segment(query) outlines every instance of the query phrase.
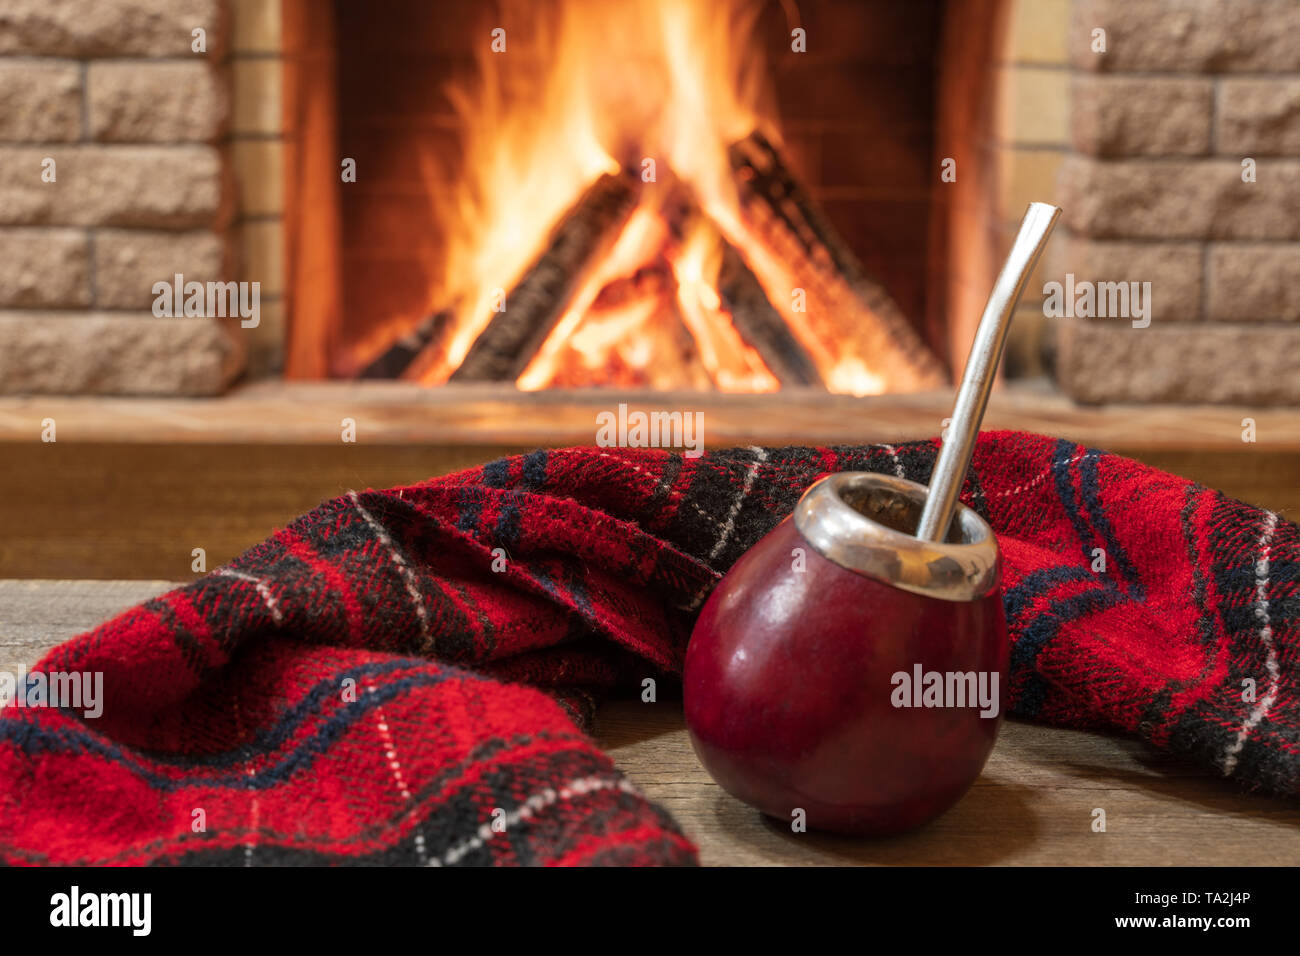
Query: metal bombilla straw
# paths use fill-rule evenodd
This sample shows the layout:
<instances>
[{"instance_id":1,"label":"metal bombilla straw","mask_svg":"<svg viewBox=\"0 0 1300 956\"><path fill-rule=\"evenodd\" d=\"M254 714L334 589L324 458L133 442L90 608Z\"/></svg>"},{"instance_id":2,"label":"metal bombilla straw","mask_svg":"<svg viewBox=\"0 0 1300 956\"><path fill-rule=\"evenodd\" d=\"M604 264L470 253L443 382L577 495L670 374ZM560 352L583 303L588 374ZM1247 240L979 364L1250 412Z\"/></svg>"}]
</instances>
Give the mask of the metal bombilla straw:
<instances>
[{"instance_id":1,"label":"metal bombilla straw","mask_svg":"<svg viewBox=\"0 0 1300 956\"><path fill-rule=\"evenodd\" d=\"M946 539L970 462L1005 343L1013 310L1062 210L1050 204L1035 202L1029 205L1003 267L997 278L983 313L966 364L954 406L947 436L943 441L933 472L915 536L922 540L937 542Z\"/></svg>"}]
</instances>

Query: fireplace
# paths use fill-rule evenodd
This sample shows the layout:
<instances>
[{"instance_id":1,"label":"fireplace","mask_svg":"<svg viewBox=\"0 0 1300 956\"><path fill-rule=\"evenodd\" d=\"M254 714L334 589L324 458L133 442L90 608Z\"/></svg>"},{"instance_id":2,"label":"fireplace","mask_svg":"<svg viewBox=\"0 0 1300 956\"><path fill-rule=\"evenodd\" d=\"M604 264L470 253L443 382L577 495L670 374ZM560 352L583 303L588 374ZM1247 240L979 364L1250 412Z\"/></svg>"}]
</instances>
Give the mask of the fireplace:
<instances>
[{"instance_id":1,"label":"fireplace","mask_svg":"<svg viewBox=\"0 0 1300 956\"><path fill-rule=\"evenodd\" d=\"M1294 374L1300 315L1289 281L1300 261L1300 47L1296 5L1275 0L805 0L691 4L742 19L726 39L760 82L726 85L757 121L724 132L722 173L747 219L739 233L707 187L680 190L688 224L595 288L585 309L614 316L629 303L658 319L684 353L677 363L603 358L535 388L517 366L469 382L429 375L449 305L443 280L453 258L442 199L464 182L467 132L449 89L474 94L483 58L527 54L529 33L500 5L472 0L356 4L343 0L68 0L10 4L0 16L0 320L0 492L7 501L0 576L187 578L228 560L320 501L358 487L391 487L538 448L599 443L601 422L640 412L703 420L705 447L889 443L934 437L952 408L952 387L887 380L884 395L837 384L801 338L792 291L836 290L869 328L903 328L951 382L1026 202L1047 199L1065 212L1016 313L986 427L1046 433L1128 455L1285 514L1300 505L1300 377ZM523 275L586 191L610 174L641 199L699 174L663 147L602 140L612 164L565 188L510 275L480 285L501 288L513 316ZM703 362L682 287L715 313L702 328L731 332L757 354L769 391ZM1141 315L1098 315L1077 290L1151 283ZM212 317L206 291L232 283L258 287L256 317ZM544 342L501 353L516 363L537 355L582 290L538 323ZM802 276L783 284L763 275L762 251ZM579 287L614 256L602 255L560 278ZM758 213L780 209L797 226L755 227ZM493 54L491 29L504 24L508 53ZM654 182L641 180L644 158L658 158Z\"/></svg>"},{"instance_id":2,"label":"fireplace","mask_svg":"<svg viewBox=\"0 0 1300 956\"><path fill-rule=\"evenodd\" d=\"M1005 369L1008 380L1032 379L1081 402L1300 404L1300 381L1285 364L1300 338L1288 282L1300 255L1300 146L1293 92L1300 76L1292 3L1163 0L1138 6L1114 0L896 0L631 4L638 29L605 27L605 5L393 1L373 10L354 0L201 0L179 12L159 0L76 1L52 20L26 5L0 22L0 95L5 101L0 197L0 389L11 394L217 395L250 382L344 381L373 375L437 389L482 382L511 392L553 388L765 392L806 389L854 395L940 388L954 376L1013 225L1031 198L1059 203L1066 214L1017 314ZM184 281L258 283L258 318L157 314L154 286ZM1146 316L1052 310L1051 284L1150 283ZM587 128L602 161L586 167L572 149ZM515 246L509 215L535 204ZM600 41L564 25L592 18ZM562 269L542 254L559 246Z\"/></svg>"},{"instance_id":3,"label":"fireplace","mask_svg":"<svg viewBox=\"0 0 1300 956\"><path fill-rule=\"evenodd\" d=\"M496 382L521 388L608 387L763 392L806 385L855 395L937 388L948 379L942 283L931 282L949 228L950 198L935 188L942 2L807 6L680 0L609 4L581 0L473 5L392 2L380 18L359 0L336 0L328 16L286 17L286 45L311 51L286 65L294 95L286 115L301 120L290 166L314 170L288 204L287 242L301 260L333 262L334 308L319 307L316 270L289 281L287 375L293 378L397 377L426 384ZM946 93L961 96L960 115L988 113L979 91L990 75L976 66Z\"/></svg>"}]
</instances>

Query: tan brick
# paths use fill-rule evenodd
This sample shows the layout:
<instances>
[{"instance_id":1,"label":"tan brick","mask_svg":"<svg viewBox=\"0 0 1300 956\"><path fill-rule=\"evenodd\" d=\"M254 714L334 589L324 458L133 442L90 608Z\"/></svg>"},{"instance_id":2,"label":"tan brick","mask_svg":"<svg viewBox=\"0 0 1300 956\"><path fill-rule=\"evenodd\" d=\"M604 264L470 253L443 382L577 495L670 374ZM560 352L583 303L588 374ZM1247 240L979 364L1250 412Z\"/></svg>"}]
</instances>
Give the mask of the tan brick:
<instances>
[{"instance_id":1,"label":"tan brick","mask_svg":"<svg viewBox=\"0 0 1300 956\"><path fill-rule=\"evenodd\" d=\"M1029 203L1036 201L1052 202L1058 191L1058 177L1065 155L1060 151L1044 149L1013 149L998 150L1002 200L1000 207L1002 220L1007 223L1019 223Z\"/></svg>"},{"instance_id":2,"label":"tan brick","mask_svg":"<svg viewBox=\"0 0 1300 956\"><path fill-rule=\"evenodd\" d=\"M32 228L0 229L0 307L35 308L55 308L84 306L90 304L89 260L87 235L83 230Z\"/></svg>"},{"instance_id":3,"label":"tan brick","mask_svg":"<svg viewBox=\"0 0 1300 956\"><path fill-rule=\"evenodd\" d=\"M131 227L181 229L212 227L223 211L223 174L218 150L205 146L136 147L138 146L105 146L29 147L0 147L0 224L101 225ZM56 182L42 182L42 160L48 156L56 161Z\"/></svg>"},{"instance_id":4,"label":"tan brick","mask_svg":"<svg viewBox=\"0 0 1300 956\"><path fill-rule=\"evenodd\" d=\"M231 131L236 134L263 134L280 132L283 126L281 110L281 83L283 67L279 59L240 59L233 64L233 105L231 119Z\"/></svg>"},{"instance_id":5,"label":"tan brick","mask_svg":"<svg viewBox=\"0 0 1300 956\"><path fill-rule=\"evenodd\" d=\"M244 223L240 228L240 279L259 282L262 296L275 296L281 294L284 288L284 233L282 221L273 221Z\"/></svg>"},{"instance_id":6,"label":"tan brick","mask_svg":"<svg viewBox=\"0 0 1300 956\"><path fill-rule=\"evenodd\" d=\"M233 51L237 53L250 52L278 52L282 47L281 25L282 21L280 0L234 0L231 13L233 36Z\"/></svg>"},{"instance_id":7,"label":"tan brick","mask_svg":"<svg viewBox=\"0 0 1300 956\"><path fill-rule=\"evenodd\" d=\"M146 56L197 55L192 53L192 31L196 28L206 29L207 56L219 57L225 49L226 24L223 0L5 0L0 16L0 54L18 53L70 56Z\"/></svg>"},{"instance_id":8,"label":"tan brick","mask_svg":"<svg viewBox=\"0 0 1300 956\"><path fill-rule=\"evenodd\" d=\"M1068 61L1066 43L1070 19L1070 0L1014 0L1011 5L1004 56L1008 60L1023 63L1062 64Z\"/></svg>"},{"instance_id":9,"label":"tan brick","mask_svg":"<svg viewBox=\"0 0 1300 956\"><path fill-rule=\"evenodd\" d=\"M1024 378L1042 376L1047 370L1044 361L1045 338L1049 321L1043 314L1041 308L1036 306L1029 307L1021 306L1014 312L1008 333L1004 356L1004 374L1010 378Z\"/></svg>"},{"instance_id":10,"label":"tan brick","mask_svg":"<svg viewBox=\"0 0 1300 956\"><path fill-rule=\"evenodd\" d=\"M1219 152L1242 156L1271 155L1300 155L1300 77L1256 79L1233 78L1222 80L1217 115L1217 146Z\"/></svg>"},{"instance_id":11,"label":"tan brick","mask_svg":"<svg viewBox=\"0 0 1300 956\"><path fill-rule=\"evenodd\" d=\"M1150 317L1154 324L1199 320L1202 309L1202 244L1198 242L1148 242L1100 241L1072 237L1063 242L1063 254L1054 264L1057 271L1049 278L1064 284L1066 273L1073 273L1075 282L1151 282ZM1128 322L1127 318L1098 320Z\"/></svg>"},{"instance_id":12,"label":"tan brick","mask_svg":"<svg viewBox=\"0 0 1300 956\"><path fill-rule=\"evenodd\" d=\"M1300 71L1300 4L1289 0L1075 0L1069 39L1071 63L1084 69L1111 72L1231 72ZM1093 28L1106 29L1106 53L1094 53L1091 49Z\"/></svg>"},{"instance_id":13,"label":"tan brick","mask_svg":"<svg viewBox=\"0 0 1300 956\"><path fill-rule=\"evenodd\" d=\"M1215 319L1240 320L1300 320L1300 296L1296 295L1296 279L1300 274L1300 244L1225 243L1211 245L1208 258L1209 316ZM1300 356L1300 341L1292 348Z\"/></svg>"},{"instance_id":14,"label":"tan brick","mask_svg":"<svg viewBox=\"0 0 1300 956\"><path fill-rule=\"evenodd\" d=\"M89 65L87 81L90 131L95 140L125 142L207 142L216 139L224 130L227 108L227 98L221 72L212 68L208 61L196 59L192 62L139 62L99 61Z\"/></svg>"},{"instance_id":15,"label":"tan brick","mask_svg":"<svg viewBox=\"0 0 1300 956\"><path fill-rule=\"evenodd\" d=\"M0 140L12 142L58 142L75 141L81 137L81 82L79 65L73 62L24 60L0 60Z\"/></svg>"},{"instance_id":16,"label":"tan brick","mask_svg":"<svg viewBox=\"0 0 1300 956\"><path fill-rule=\"evenodd\" d=\"M1058 69L1045 69L1026 66L1003 67L999 72L1000 97L998 138L1001 142L1030 145L1062 145L1066 144L1069 121L1068 72Z\"/></svg>"},{"instance_id":17,"label":"tan brick","mask_svg":"<svg viewBox=\"0 0 1300 956\"><path fill-rule=\"evenodd\" d=\"M155 318L147 313L102 313L0 312L0 394L78 394L211 395L221 393L239 373L243 363L243 347L221 322L204 318Z\"/></svg>"},{"instance_id":18,"label":"tan brick","mask_svg":"<svg viewBox=\"0 0 1300 956\"><path fill-rule=\"evenodd\" d=\"M96 305L106 308L149 308L154 300L153 284L160 281L171 283L177 273L184 275L184 281L206 282L226 278L226 247L221 237L211 232L175 233L130 230L102 230L95 235L94 246L96 289Z\"/></svg>"},{"instance_id":19,"label":"tan brick","mask_svg":"<svg viewBox=\"0 0 1300 956\"><path fill-rule=\"evenodd\" d=\"M1300 404L1300 377L1294 369L1299 329L1282 326L1254 326L1193 324L1135 329L1131 326L1063 319L1058 326L1059 346L1057 377L1063 389L1076 400L1087 403L1138 402Z\"/></svg>"},{"instance_id":20,"label":"tan brick","mask_svg":"<svg viewBox=\"0 0 1300 956\"><path fill-rule=\"evenodd\" d=\"M1065 223L1076 234L1096 238L1154 238L1158 239L1225 238L1285 239L1300 238L1300 160L1259 160L1256 183L1242 183L1242 165L1232 160L1107 162L1080 156L1067 157L1060 179L1060 203Z\"/></svg>"},{"instance_id":21,"label":"tan brick","mask_svg":"<svg viewBox=\"0 0 1300 956\"><path fill-rule=\"evenodd\" d=\"M1204 78L1119 77L1078 75L1071 86L1071 141L1077 151L1100 156L1170 156L1206 154L1210 149L1213 108L1213 82Z\"/></svg>"},{"instance_id":22,"label":"tan brick","mask_svg":"<svg viewBox=\"0 0 1300 956\"><path fill-rule=\"evenodd\" d=\"M235 176L238 186L238 202L240 211L246 215L263 215L283 212L284 157L282 143L273 140L234 141L230 146Z\"/></svg>"}]
</instances>

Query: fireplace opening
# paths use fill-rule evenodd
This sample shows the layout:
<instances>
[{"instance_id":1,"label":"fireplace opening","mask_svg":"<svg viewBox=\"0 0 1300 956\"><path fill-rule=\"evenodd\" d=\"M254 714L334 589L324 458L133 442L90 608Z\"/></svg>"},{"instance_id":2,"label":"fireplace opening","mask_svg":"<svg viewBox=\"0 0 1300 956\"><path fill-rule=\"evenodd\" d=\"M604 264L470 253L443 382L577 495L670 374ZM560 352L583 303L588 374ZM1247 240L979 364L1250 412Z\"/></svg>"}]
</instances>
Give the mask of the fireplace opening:
<instances>
[{"instance_id":1,"label":"fireplace opening","mask_svg":"<svg viewBox=\"0 0 1300 956\"><path fill-rule=\"evenodd\" d=\"M862 3L659 0L613 4L582 0L481 4L396 0L377 18L362 0L285 6L285 104L288 129L286 375L291 378L392 378L428 384L494 382L523 389L605 387L763 392L804 387L857 395L926 390L945 385L975 318L998 236L990 204L993 164L986 162L997 5L946 4L938 0Z\"/></svg>"}]
</instances>

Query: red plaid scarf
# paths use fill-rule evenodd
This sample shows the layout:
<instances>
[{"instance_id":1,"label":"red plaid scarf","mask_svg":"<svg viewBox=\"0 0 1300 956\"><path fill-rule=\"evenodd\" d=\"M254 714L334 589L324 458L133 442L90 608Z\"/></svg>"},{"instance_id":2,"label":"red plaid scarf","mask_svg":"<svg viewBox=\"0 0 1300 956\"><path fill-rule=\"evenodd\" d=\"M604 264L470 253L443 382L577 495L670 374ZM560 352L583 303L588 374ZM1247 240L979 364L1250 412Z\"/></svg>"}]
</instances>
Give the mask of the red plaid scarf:
<instances>
[{"instance_id":1,"label":"red plaid scarf","mask_svg":"<svg viewBox=\"0 0 1300 956\"><path fill-rule=\"evenodd\" d=\"M403 489L354 493L322 505L222 569L129 611L54 650L36 671L104 673L103 715L94 719L56 708L6 708L0 718L0 856L7 863L174 863L645 864L694 862L695 850L666 813L641 797L584 732L598 697L679 671L695 612L717 577L791 509L806 486L827 472L870 469L927 482L937 444L728 450L690 459L659 451L543 450ZM1004 596L1011 630L1011 713L1048 723L1129 733L1254 789L1295 796L1300 788L1300 529L1272 514L1131 461L1047 437L991 432L981 437L963 499L991 522L1005 556Z\"/></svg>"}]
</instances>

